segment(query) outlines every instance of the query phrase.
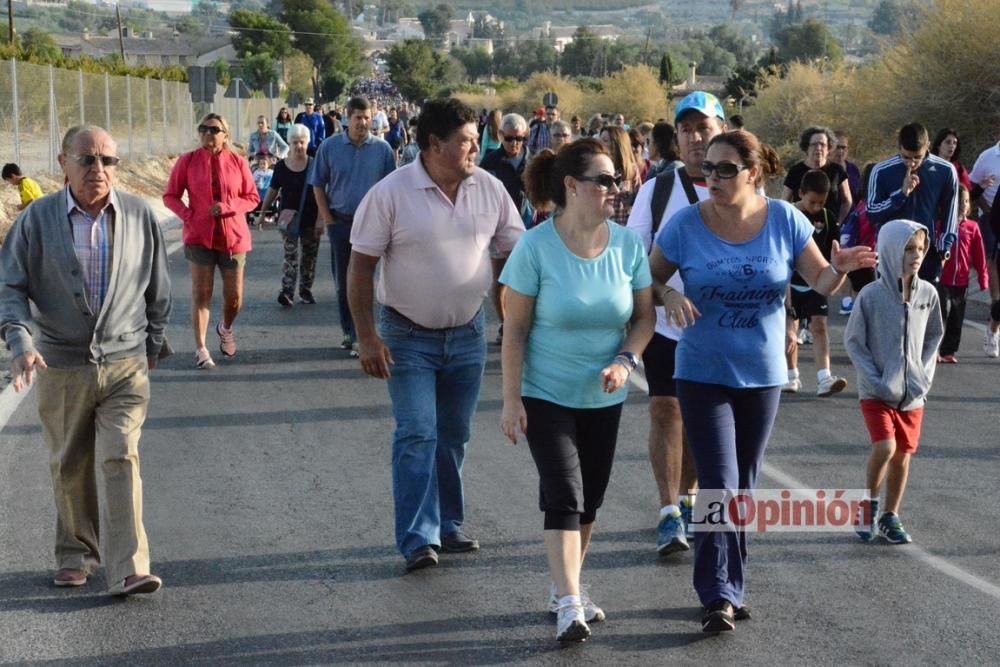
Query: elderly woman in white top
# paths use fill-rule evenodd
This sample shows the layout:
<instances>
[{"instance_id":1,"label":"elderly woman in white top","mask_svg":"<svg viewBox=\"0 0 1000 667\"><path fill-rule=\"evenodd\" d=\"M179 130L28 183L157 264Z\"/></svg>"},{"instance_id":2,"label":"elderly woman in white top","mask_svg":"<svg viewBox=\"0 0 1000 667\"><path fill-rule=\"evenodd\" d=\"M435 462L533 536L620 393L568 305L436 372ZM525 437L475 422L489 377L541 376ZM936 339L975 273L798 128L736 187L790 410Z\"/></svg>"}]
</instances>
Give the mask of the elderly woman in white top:
<instances>
[{"instance_id":1,"label":"elderly woman in white top","mask_svg":"<svg viewBox=\"0 0 1000 667\"><path fill-rule=\"evenodd\" d=\"M275 131L269 129L266 117L262 115L257 117L257 131L250 135L248 145L248 156L266 155L271 157L275 160L284 158L288 154L289 146Z\"/></svg>"}]
</instances>

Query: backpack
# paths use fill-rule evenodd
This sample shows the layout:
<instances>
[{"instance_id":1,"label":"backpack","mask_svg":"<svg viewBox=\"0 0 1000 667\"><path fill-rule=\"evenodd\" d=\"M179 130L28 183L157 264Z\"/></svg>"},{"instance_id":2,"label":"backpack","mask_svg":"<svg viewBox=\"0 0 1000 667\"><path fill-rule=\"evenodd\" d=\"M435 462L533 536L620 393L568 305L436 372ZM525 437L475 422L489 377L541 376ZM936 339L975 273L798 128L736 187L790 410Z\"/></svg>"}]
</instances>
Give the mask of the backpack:
<instances>
[{"instance_id":1,"label":"backpack","mask_svg":"<svg viewBox=\"0 0 1000 667\"><path fill-rule=\"evenodd\" d=\"M698 203L699 199L692 182L684 169L675 168L655 176L654 187L651 201L652 223L652 230L651 235L654 240L673 189L675 178L679 175L682 186L690 204Z\"/></svg>"}]
</instances>

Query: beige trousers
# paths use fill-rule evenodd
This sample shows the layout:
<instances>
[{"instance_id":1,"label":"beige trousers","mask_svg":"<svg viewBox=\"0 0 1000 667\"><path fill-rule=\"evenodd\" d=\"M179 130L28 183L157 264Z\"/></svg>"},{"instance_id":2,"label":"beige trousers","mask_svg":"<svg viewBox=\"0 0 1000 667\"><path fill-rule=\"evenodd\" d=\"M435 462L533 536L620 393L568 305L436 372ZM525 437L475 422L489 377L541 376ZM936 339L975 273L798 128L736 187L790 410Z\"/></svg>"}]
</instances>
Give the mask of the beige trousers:
<instances>
[{"instance_id":1,"label":"beige trousers","mask_svg":"<svg viewBox=\"0 0 1000 667\"><path fill-rule=\"evenodd\" d=\"M69 368L49 368L38 373L39 415L50 458L50 467L57 513L55 556L58 568L82 569L90 573L103 563L109 586L134 574L149 574L149 549L142 521L142 486L139 467L138 445L150 395L147 360L143 356L120 361Z\"/></svg>"}]
</instances>

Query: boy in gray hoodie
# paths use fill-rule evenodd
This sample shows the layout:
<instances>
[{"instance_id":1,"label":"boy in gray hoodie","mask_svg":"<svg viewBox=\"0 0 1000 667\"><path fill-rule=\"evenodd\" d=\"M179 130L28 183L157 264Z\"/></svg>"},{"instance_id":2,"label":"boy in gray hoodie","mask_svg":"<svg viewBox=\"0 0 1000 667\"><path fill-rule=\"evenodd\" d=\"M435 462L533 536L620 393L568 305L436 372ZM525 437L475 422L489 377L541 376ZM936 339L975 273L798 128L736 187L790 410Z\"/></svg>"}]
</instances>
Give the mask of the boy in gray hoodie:
<instances>
[{"instance_id":1,"label":"boy in gray hoodie","mask_svg":"<svg viewBox=\"0 0 1000 667\"><path fill-rule=\"evenodd\" d=\"M938 295L934 286L916 275L929 246L926 229L918 223L906 220L896 220L883 225L878 236L878 279L860 290L845 330L845 347L858 373L858 389L862 412L872 441L872 450L867 467L867 486L869 497L862 505L855 523L855 531L862 540L870 541L878 534L894 545L912 542L897 515L907 480L910 456L917 451L924 403L936 369L936 353L943 334ZM878 515L880 488L887 477L884 512Z\"/></svg>"}]
</instances>

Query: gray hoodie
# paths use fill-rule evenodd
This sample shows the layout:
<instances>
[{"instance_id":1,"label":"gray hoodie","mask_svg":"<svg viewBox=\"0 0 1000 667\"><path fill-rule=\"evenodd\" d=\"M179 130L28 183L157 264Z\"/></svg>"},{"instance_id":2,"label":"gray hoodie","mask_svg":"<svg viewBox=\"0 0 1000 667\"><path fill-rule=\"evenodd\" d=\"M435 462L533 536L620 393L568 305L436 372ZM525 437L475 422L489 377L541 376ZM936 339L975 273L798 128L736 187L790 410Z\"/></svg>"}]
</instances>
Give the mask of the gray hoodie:
<instances>
[{"instance_id":1,"label":"gray hoodie","mask_svg":"<svg viewBox=\"0 0 1000 667\"><path fill-rule=\"evenodd\" d=\"M857 370L859 399L877 399L896 409L906 411L921 407L930 388L935 370L937 350L943 335L943 329L937 292L932 284L913 276L909 304L903 301L902 276L905 246L914 234L925 229L921 224L906 220L895 220L885 224L879 231L877 245L879 260L876 281L864 287L857 296L844 335L846 350Z\"/></svg>"}]
</instances>

